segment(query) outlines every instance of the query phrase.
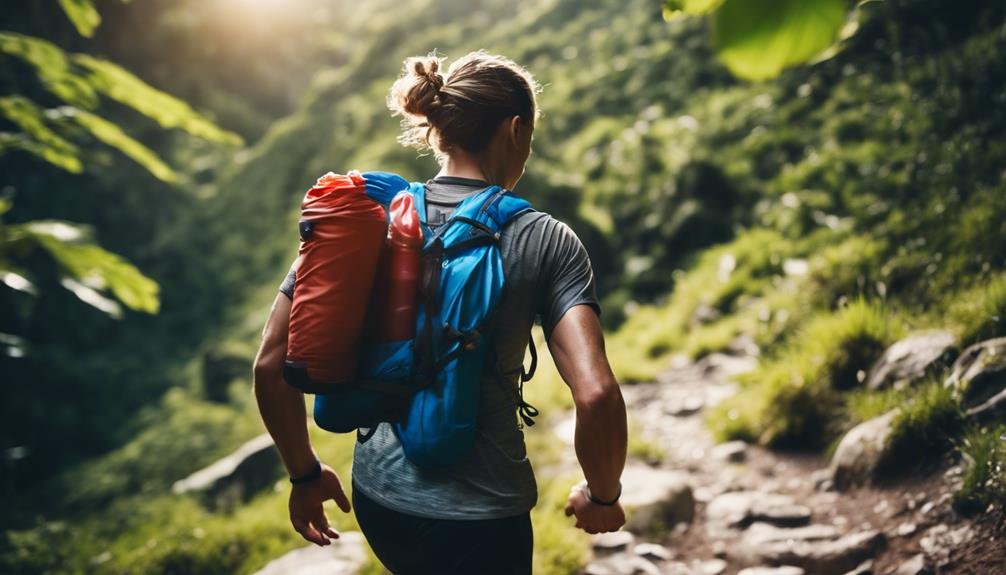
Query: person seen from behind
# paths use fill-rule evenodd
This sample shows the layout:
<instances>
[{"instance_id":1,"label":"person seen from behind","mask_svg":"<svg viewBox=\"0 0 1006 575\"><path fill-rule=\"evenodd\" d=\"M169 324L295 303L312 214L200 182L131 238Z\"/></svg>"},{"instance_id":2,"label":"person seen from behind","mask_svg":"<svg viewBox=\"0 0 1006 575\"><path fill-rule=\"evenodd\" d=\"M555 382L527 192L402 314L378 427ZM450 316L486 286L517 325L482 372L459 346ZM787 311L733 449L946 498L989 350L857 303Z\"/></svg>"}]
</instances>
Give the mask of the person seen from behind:
<instances>
[{"instance_id":1,"label":"person seen from behind","mask_svg":"<svg viewBox=\"0 0 1006 575\"><path fill-rule=\"evenodd\" d=\"M530 512L537 500L537 487L518 416L534 410L523 401L520 376L532 326L539 317L553 359L573 398L576 410L575 450L586 481L572 488L565 510L579 528L591 534L618 530L624 525L620 479L626 456L626 412L621 392L606 357L593 273L587 251L571 228L544 212L534 211L519 216L503 230L500 238L506 281L493 335L496 350L483 369L475 446L460 462L444 470L419 469L406 458L391 425L382 422L364 441L360 435L353 451L352 506L334 469L320 462L309 441L303 393L282 380L291 302L296 286L296 261L283 283L268 318L254 368L254 389L261 415L291 477L311 479L294 483L288 504L292 527L310 542L327 546L336 537L322 504L332 498L344 513L354 508L360 528L379 560L393 573L530 574L533 542ZM461 201L493 184L512 190L523 174L539 112L536 97L539 87L528 71L508 59L477 50L458 59L442 74L443 59L432 55L406 59L403 75L393 84L387 101L392 111L403 118L402 144L433 150L441 170L427 182L427 220L433 228L446 220Z\"/></svg>"}]
</instances>

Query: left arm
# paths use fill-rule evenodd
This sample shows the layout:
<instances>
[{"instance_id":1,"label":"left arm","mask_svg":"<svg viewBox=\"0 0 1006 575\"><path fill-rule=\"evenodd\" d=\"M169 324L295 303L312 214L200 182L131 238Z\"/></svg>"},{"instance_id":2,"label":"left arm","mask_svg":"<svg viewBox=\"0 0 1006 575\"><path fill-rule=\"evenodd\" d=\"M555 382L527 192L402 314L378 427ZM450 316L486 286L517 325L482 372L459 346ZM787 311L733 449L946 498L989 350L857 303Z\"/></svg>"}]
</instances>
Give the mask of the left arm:
<instances>
[{"instance_id":1,"label":"left arm","mask_svg":"<svg viewBox=\"0 0 1006 575\"><path fill-rule=\"evenodd\" d=\"M295 477L306 475L315 468L317 458L309 439L303 393L285 382L282 373L287 347L287 334L292 301L284 293L278 293L263 331L263 338L254 363L254 390L260 413L267 430L273 438L289 475ZM290 518L295 529L307 540L320 545L330 544L329 537L338 539L338 533L330 527L323 508L323 501L333 499L344 512L350 512L350 503L343 490L337 474L323 463L321 476L307 483L293 485L289 503Z\"/></svg>"}]
</instances>

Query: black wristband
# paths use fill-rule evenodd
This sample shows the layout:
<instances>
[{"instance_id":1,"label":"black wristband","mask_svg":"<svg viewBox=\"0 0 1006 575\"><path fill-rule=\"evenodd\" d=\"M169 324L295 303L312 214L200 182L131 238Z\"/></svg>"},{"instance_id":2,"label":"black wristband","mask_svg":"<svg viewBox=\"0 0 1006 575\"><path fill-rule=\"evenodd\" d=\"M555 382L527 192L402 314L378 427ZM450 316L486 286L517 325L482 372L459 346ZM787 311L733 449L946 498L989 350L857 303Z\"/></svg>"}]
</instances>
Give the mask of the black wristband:
<instances>
[{"instance_id":1,"label":"black wristband","mask_svg":"<svg viewBox=\"0 0 1006 575\"><path fill-rule=\"evenodd\" d=\"M596 497L592 494L590 490L589 485L584 486L587 497L589 501L595 504L603 506L614 506L619 500L622 493L622 486L620 482L619 483L618 492L614 499L610 501L604 501Z\"/></svg>"},{"instance_id":2,"label":"black wristband","mask_svg":"<svg viewBox=\"0 0 1006 575\"><path fill-rule=\"evenodd\" d=\"M321 476L322 469L320 461L316 459L316 462L314 468L306 474L299 477L290 477L289 480L294 485L306 483L314 480Z\"/></svg>"}]
</instances>

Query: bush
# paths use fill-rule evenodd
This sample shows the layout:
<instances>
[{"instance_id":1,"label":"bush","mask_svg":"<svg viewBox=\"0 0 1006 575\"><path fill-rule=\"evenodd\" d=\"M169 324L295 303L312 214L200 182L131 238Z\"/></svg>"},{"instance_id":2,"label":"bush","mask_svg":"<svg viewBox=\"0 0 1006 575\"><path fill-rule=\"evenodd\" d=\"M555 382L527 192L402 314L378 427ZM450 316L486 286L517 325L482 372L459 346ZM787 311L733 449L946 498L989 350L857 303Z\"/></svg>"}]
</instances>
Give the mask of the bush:
<instances>
[{"instance_id":1,"label":"bush","mask_svg":"<svg viewBox=\"0 0 1006 575\"><path fill-rule=\"evenodd\" d=\"M990 505L1006 506L1006 425L999 425L988 428L974 427L966 431L959 443L959 449L964 460L965 469L961 488L954 496L954 507L963 514L971 514L983 511Z\"/></svg>"}]
</instances>

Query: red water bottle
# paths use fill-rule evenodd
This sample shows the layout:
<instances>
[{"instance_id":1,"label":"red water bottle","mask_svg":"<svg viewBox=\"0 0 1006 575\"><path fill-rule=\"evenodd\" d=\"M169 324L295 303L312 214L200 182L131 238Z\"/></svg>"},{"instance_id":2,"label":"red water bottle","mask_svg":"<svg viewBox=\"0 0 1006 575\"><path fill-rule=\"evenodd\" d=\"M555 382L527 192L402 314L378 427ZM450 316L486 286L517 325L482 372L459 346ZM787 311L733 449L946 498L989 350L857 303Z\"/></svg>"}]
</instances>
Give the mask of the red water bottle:
<instances>
[{"instance_id":1,"label":"red water bottle","mask_svg":"<svg viewBox=\"0 0 1006 575\"><path fill-rule=\"evenodd\" d=\"M387 292L386 307L383 311L380 335L381 341L393 341L413 338L415 334L420 266L420 259L423 242L423 235L412 194L402 193L395 197L390 206L390 219L386 241L387 253Z\"/></svg>"}]
</instances>

